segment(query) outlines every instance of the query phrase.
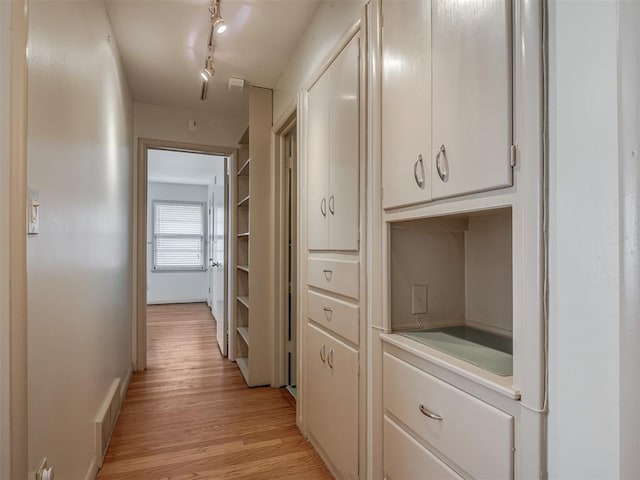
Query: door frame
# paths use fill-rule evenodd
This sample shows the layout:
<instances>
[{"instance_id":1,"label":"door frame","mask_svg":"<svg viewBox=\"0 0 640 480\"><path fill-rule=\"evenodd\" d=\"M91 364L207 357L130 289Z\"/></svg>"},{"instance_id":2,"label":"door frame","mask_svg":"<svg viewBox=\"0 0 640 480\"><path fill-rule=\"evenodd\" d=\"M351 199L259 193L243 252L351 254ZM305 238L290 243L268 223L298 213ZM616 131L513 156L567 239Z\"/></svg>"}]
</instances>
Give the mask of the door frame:
<instances>
[{"instance_id":1,"label":"door frame","mask_svg":"<svg viewBox=\"0 0 640 480\"><path fill-rule=\"evenodd\" d=\"M27 56L28 2L24 0L15 0L0 5L0 23L2 30L0 44L0 70L3 74L0 93L5 100L0 102L0 123L6 128L3 138L7 140L8 146L0 151L0 168L4 174L0 179L2 198L0 204L0 317L0 428L8 434L0 436L0 478L27 478L28 466L28 408L27 403L28 385L27 318L27 229L25 212L27 207Z\"/></svg>"},{"instance_id":2,"label":"door frame","mask_svg":"<svg viewBox=\"0 0 640 480\"><path fill-rule=\"evenodd\" d=\"M148 166L148 150L156 150L175 151L232 157L235 153L236 149L228 147L213 146L146 138L138 138L137 159L134 164L132 232L133 258L132 267L132 304L133 308L132 317L132 358L135 372L145 371L147 362L147 319L146 315L147 301L147 280L146 276L147 268L147 188Z\"/></svg>"},{"instance_id":3,"label":"door frame","mask_svg":"<svg viewBox=\"0 0 640 480\"><path fill-rule=\"evenodd\" d=\"M287 385L286 372L286 343L283 338L287 327L285 316L287 312L286 297L288 293L287 262L287 250L284 244L287 237L287 194L286 189L287 181L286 177L288 169L285 138L292 130L297 129L297 110L295 104L291 104L284 112L272 128L272 155L274 159L276 184L275 189L275 216L276 220L275 231L275 291L274 354L274 387L281 387ZM300 329L297 329L296 347L297 351L296 357L299 358L299 347L300 343L299 334ZM296 369L296 382L299 378L299 369ZM298 258L298 249L291 253ZM297 290L291 293L297 297ZM297 316L297 311L293 310L293 315ZM298 184L298 179L291 178ZM297 215L296 224L299 220L299 215Z\"/></svg>"}]
</instances>

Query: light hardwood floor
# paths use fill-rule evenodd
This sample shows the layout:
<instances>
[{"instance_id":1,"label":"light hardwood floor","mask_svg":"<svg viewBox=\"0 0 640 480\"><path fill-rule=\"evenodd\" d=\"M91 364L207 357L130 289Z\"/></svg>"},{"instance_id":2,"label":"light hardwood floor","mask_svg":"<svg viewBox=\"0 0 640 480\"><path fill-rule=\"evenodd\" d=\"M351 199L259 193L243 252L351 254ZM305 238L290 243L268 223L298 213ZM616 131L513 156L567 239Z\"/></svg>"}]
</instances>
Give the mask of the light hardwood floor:
<instances>
[{"instance_id":1,"label":"light hardwood floor","mask_svg":"<svg viewBox=\"0 0 640 480\"><path fill-rule=\"evenodd\" d=\"M214 321L206 304L150 306L148 310L148 371L134 375L98 479L122 479L150 480L155 479L328 479L332 477L312 447L301 435L295 425L295 409L286 391L267 387L248 389L238 368L221 355L216 341Z\"/></svg>"}]
</instances>

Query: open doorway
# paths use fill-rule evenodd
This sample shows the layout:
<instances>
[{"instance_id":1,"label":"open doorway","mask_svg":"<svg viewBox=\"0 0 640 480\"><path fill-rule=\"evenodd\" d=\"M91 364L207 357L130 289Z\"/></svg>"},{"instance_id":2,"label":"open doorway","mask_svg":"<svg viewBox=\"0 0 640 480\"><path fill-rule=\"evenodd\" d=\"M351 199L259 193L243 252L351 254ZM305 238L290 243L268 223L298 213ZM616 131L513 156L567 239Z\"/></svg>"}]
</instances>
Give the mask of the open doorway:
<instances>
[{"instance_id":1,"label":"open doorway","mask_svg":"<svg viewBox=\"0 0 640 480\"><path fill-rule=\"evenodd\" d=\"M147 368L146 348L148 307L152 312L155 305L175 305L178 310L181 304L200 303L208 306L216 324L217 342L224 356L228 351L228 275L229 241L229 195L227 171L234 155L234 150L141 141L136 196L137 206L135 291L136 319L134 331L136 370L141 371Z\"/></svg>"},{"instance_id":2,"label":"open doorway","mask_svg":"<svg viewBox=\"0 0 640 480\"><path fill-rule=\"evenodd\" d=\"M286 387L293 397L297 398L298 358L298 279L298 250L297 246L298 216L297 142L296 113L292 112L275 130L276 162L278 186L278 207L277 254L279 258L279 279L277 291L278 299L279 318L276 336L276 349L279 366L279 385Z\"/></svg>"}]
</instances>

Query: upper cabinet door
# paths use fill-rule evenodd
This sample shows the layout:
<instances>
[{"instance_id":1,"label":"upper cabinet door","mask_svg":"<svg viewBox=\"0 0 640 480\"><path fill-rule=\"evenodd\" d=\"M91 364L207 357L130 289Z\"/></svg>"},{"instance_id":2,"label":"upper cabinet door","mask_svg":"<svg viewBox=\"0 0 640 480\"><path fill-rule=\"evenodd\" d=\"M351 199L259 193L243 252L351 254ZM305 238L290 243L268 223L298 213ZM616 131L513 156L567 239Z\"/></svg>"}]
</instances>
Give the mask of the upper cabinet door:
<instances>
[{"instance_id":1,"label":"upper cabinet door","mask_svg":"<svg viewBox=\"0 0 640 480\"><path fill-rule=\"evenodd\" d=\"M391 208L425 202L431 200L431 22L431 0L382 0L383 25L382 34L382 169L384 193L383 208Z\"/></svg>"},{"instance_id":2,"label":"upper cabinet door","mask_svg":"<svg viewBox=\"0 0 640 480\"><path fill-rule=\"evenodd\" d=\"M329 246L328 224L329 208L329 165L328 161L329 153L329 80L327 75L323 75L308 93L307 174L307 184L308 194L307 198L308 246L309 250L326 250Z\"/></svg>"},{"instance_id":3,"label":"upper cabinet door","mask_svg":"<svg viewBox=\"0 0 640 480\"><path fill-rule=\"evenodd\" d=\"M329 130L330 146L329 165L329 195L327 201L329 221L329 250L358 251L359 199L360 118L360 67L360 38L356 35L333 62L328 72L329 80L330 125Z\"/></svg>"},{"instance_id":4,"label":"upper cabinet door","mask_svg":"<svg viewBox=\"0 0 640 480\"><path fill-rule=\"evenodd\" d=\"M510 149L512 142L512 26L511 1L505 0L432 0L432 69L433 102L432 173L432 193L434 199L510 186L512 182L512 169L510 163Z\"/></svg>"}]
</instances>

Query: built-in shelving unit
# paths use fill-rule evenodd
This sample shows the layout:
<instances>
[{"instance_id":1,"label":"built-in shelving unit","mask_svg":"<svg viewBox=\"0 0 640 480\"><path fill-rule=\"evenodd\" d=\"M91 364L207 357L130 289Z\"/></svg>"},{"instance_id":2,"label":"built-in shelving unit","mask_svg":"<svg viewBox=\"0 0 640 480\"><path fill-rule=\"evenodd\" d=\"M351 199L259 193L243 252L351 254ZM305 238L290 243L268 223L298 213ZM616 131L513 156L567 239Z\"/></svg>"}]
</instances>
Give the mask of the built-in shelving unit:
<instances>
[{"instance_id":1,"label":"built-in shelving unit","mask_svg":"<svg viewBox=\"0 0 640 480\"><path fill-rule=\"evenodd\" d=\"M272 255L272 223L271 201L273 186L270 153L270 136L272 121L272 90L253 87L250 91L250 107L249 124L239 143L235 175L235 226L236 240L234 277L236 302L231 339L235 348L235 359L249 387L271 384L271 373L270 369L272 350L269 333L273 328L273 315L268 313L273 310L273 296L272 287L273 267L268 260ZM250 338L254 339L253 344L249 343Z\"/></svg>"}]
</instances>

